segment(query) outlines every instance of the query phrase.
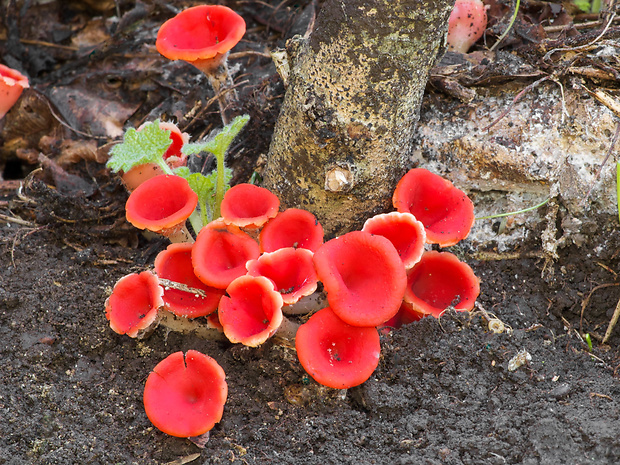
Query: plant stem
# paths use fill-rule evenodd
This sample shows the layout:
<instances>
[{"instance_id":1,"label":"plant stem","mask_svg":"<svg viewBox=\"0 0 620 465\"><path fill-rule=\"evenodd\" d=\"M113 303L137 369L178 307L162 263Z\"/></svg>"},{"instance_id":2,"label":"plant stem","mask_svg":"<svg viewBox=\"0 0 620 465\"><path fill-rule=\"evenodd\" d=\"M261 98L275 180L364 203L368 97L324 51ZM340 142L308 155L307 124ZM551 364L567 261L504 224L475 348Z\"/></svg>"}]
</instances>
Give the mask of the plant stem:
<instances>
[{"instance_id":1,"label":"plant stem","mask_svg":"<svg viewBox=\"0 0 620 465\"><path fill-rule=\"evenodd\" d=\"M224 195L225 189L225 150L218 150L214 155L216 156L217 164L217 175L215 197L215 202L213 210L213 218L216 219L220 217L220 206Z\"/></svg>"},{"instance_id":2,"label":"plant stem","mask_svg":"<svg viewBox=\"0 0 620 465\"><path fill-rule=\"evenodd\" d=\"M508 26L506 29L490 49L490 51L493 51L506 36L507 36L515 21L516 20L519 9L520 4L520 0L516 0L516 4L515 9Z\"/></svg>"},{"instance_id":3,"label":"plant stem","mask_svg":"<svg viewBox=\"0 0 620 465\"><path fill-rule=\"evenodd\" d=\"M550 201L550 198L547 198L547 199L540 203L534 206L524 209L516 211L505 213L492 215L488 216L474 218L477 220L490 219L511 216L518 214L524 213L529 211L534 210L543 206Z\"/></svg>"}]
</instances>

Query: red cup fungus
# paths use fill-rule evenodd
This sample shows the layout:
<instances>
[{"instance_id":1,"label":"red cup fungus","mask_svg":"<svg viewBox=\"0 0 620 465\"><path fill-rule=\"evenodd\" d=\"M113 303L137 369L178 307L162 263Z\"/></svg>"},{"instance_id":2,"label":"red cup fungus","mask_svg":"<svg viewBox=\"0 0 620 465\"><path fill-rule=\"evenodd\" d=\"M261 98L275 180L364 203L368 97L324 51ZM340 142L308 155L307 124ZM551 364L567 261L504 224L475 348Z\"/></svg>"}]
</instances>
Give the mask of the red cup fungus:
<instances>
[{"instance_id":1,"label":"red cup fungus","mask_svg":"<svg viewBox=\"0 0 620 465\"><path fill-rule=\"evenodd\" d=\"M24 89L29 87L28 78L16 70L0 64L0 119L4 117L6 113L10 110L20 97Z\"/></svg>"},{"instance_id":2,"label":"red cup fungus","mask_svg":"<svg viewBox=\"0 0 620 465\"><path fill-rule=\"evenodd\" d=\"M302 209L290 208L279 213L264 226L261 231L259 236L260 252L272 252L281 248L290 247L307 249L314 252L323 244L324 232L322 227L314 215L308 211Z\"/></svg>"},{"instance_id":3,"label":"red cup fungus","mask_svg":"<svg viewBox=\"0 0 620 465\"><path fill-rule=\"evenodd\" d=\"M220 208L221 216L226 224L230 224L249 229L257 229L264 225L269 219L273 218L277 215L280 203L278 197L269 190L252 184L242 183L231 187L224 195Z\"/></svg>"},{"instance_id":4,"label":"red cup fungus","mask_svg":"<svg viewBox=\"0 0 620 465\"><path fill-rule=\"evenodd\" d=\"M133 338L140 337L158 321L158 310L164 306L163 295L164 290L159 284L158 277L149 271L144 271L140 273L132 273L121 278L115 285L111 294L105 303L106 318L109 320L111 329L119 334L125 334Z\"/></svg>"},{"instance_id":5,"label":"red cup fungus","mask_svg":"<svg viewBox=\"0 0 620 465\"><path fill-rule=\"evenodd\" d=\"M245 266L248 260L257 259L260 255L258 243L247 234L234 225L226 225L222 219L218 219L211 222L201 229L196 239L192 252L192 262L196 276L204 283L215 288L226 289L231 282L238 277L245 275L247 271Z\"/></svg>"},{"instance_id":6,"label":"red cup fungus","mask_svg":"<svg viewBox=\"0 0 620 465\"><path fill-rule=\"evenodd\" d=\"M173 175L159 175L147 180L131 193L126 204L126 217L131 224L140 229L146 229L166 236L173 242L189 242L193 241L185 225L186 220L194 210L198 202L198 196L190 187L188 182L184 178Z\"/></svg>"},{"instance_id":7,"label":"red cup fungus","mask_svg":"<svg viewBox=\"0 0 620 465\"><path fill-rule=\"evenodd\" d=\"M415 168L405 174L398 183L393 195L393 204L397 211L410 213L423 223L426 231L426 243L437 244L443 247L454 245L464 238L469 234L475 218L473 204L467 195L447 180L423 168Z\"/></svg>"},{"instance_id":8,"label":"red cup fungus","mask_svg":"<svg viewBox=\"0 0 620 465\"><path fill-rule=\"evenodd\" d=\"M361 327L349 325L342 321L331 308L327 307L318 311L310 317L308 321L298 328L295 340L296 351L300 362L306 372L320 384L337 389L346 389L362 384L370 377L378 365L380 354L380 339L377 329L373 327Z\"/></svg>"},{"instance_id":9,"label":"red cup fungus","mask_svg":"<svg viewBox=\"0 0 620 465\"><path fill-rule=\"evenodd\" d=\"M220 300L224 293L223 289L217 289L206 285L195 276L192 264L191 252L193 247L193 243L178 243L170 245L156 256L154 268L159 278L173 281L204 292L204 296L181 290L164 287L163 299L165 308L176 315L191 318L206 316L216 311Z\"/></svg>"},{"instance_id":10,"label":"red cup fungus","mask_svg":"<svg viewBox=\"0 0 620 465\"><path fill-rule=\"evenodd\" d=\"M456 311L470 311L474 307L476 299L480 293L480 282L468 265L462 262L453 254L446 252L429 251L424 253L421 260L413 268L408 271L407 278L407 288L403 299L412 306L413 311L438 317L449 307L453 306Z\"/></svg>"},{"instance_id":11,"label":"red cup fungus","mask_svg":"<svg viewBox=\"0 0 620 465\"><path fill-rule=\"evenodd\" d=\"M424 251L424 246L426 239L426 234L424 225L411 214L407 213L391 212L392 213L380 214L368 219L363 226L362 230L374 235L379 235L387 238L393 244L402 260L406 269L410 268L419 261Z\"/></svg>"},{"instance_id":12,"label":"red cup fungus","mask_svg":"<svg viewBox=\"0 0 620 465\"><path fill-rule=\"evenodd\" d=\"M262 254L258 259L248 261L246 266L249 276L264 276L271 280L275 286L275 290L281 294L285 305L295 304L300 298L310 295L316 290L318 280L313 262L313 252L306 249L296 249L288 246L273 252Z\"/></svg>"},{"instance_id":13,"label":"red cup fungus","mask_svg":"<svg viewBox=\"0 0 620 465\"><path fill-rule=\"evenodd\" d=\"M407 284L406 271L396 249L387 238L362 231L353 231L325 243L315 252L314 261L317 274L325 289L330 307L345 322L354 326L378 326L393 317L398 311Z\"/></svg>"},{"instance_id":14,"label":"red cup fungus","mask_svg":"<svg viewBox=\"0 0 620 465\"><path fill-rule=\"evenodd\" d=\"M242 17L229 8L219 5L201 5L188 8L167 21L160 28L157 35L156 48L165 57L172 60L183 60L193 65L205 74L209 80L216 94L220 94L220 90L228 88L228 92L223 96L219 98L220 108L224 122L228 124L228 119L225 115L224 111L228 103L233 103L236 99L226 64L228 53L241 39L245 33L246 27L245 22Z\"/></svg>"},{"instance_id":15,"label":"red cup fungus","mask_svg":"<svg viewBox=\"0 0 620 465\"><path fill-rule=\"evenodd\" d=\"M193 437L200 436L211 430L221 419L228 392L224 371L214 359L195 350L188 350L186 355L179 351L170 355L156 365L148 377L145 385L143 399L146 414L153 425L166 434L177 437Z\"/></svg>"},{"instance_id":16,"label":"red cup fungus","mask_svg":"<svg viewBox=\"0 0 620 465\"><path fill-rule=\"evenodd\" d=\"M481 0L457 0L449 18L449 26L447 38L448 48L461 53L467 53L473 44L481 38L487 26L487 20L486 7Z\"/></svg>"},{"instance_id":17,"label":"red cup fungus","mask_svg":"<svg viewBox=\"0 0 620 465\"><path fill-rule=\"evenodd\" d=\"M237 277L226 289L228 295L221 299L218 311L219 320L223 328L224 333L229 340L234 343L241 343L247 346L255 347L263 343L278 330L283 320L282 310L283 302L282 296L274 289L274 285L267 277L260 277L246 276Z\"/></svg>"}]
</instances>

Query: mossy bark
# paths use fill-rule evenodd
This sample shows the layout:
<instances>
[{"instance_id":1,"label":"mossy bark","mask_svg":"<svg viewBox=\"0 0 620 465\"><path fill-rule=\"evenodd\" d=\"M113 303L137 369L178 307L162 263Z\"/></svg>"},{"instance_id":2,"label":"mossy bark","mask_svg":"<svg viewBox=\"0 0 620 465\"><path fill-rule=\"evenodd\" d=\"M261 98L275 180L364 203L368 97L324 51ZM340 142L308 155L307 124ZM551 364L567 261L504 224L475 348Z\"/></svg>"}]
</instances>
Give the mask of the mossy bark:
<instances>
[{"instance_id":1,"label":"mossy bark","mask_svg":"<svg viewBox=\"0 0 620 465\"><path fill-rule=\"evenodd\" d=\"M289 84L270 148L265 175L265 185L280 196L283 206L304 208L313 212L325 228L328 238L361 227L366 218L390 209L392 190L404 171L428 73L444 45L447 23L453 0L327 0L319 13L314 31L309 38L293 41L288 47L291 69Z\"/></svg>"}]
</instances>

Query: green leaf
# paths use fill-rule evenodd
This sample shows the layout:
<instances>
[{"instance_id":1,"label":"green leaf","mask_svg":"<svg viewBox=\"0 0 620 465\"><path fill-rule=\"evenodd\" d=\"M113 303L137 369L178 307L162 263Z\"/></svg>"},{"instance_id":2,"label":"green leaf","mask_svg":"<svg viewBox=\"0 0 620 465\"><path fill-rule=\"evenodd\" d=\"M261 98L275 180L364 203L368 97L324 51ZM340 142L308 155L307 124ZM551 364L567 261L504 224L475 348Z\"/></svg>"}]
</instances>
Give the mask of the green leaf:
<instances>
[{"instance_id":1,"label":"green leaf","mask_svg":"<svg viewBox=\"0 0 620 465\"><path fill-rule=\"evenodd\" d=\"M241 131L250 119L249 115L237 116L233 121L226 126L212 138L206 142L185 144L182 149L182 154L191 155L206 151L212 153L218 157L223 157L234 139Z\"/></svg>"},{"instance_id":2,"label":"green leaf","mask_svg":"<svg viewBox=\"0 0 620 465\"><path fill-rule=\"evenodd\" d=\"M212 220L212 213L215 207L216 199L215 195L217 178L218 173L215 171L206 176L199 173L191 173L187 167L182 167L175 170L175 174L185 178L188 182L191 188L198 196L201 213L201 218L203 225L206 224ZM230 183L233 173L231 169L225 167L225 182L226 190L230 187Z\"/></svg>"},{"instance_id":3,"label":"green leaf","mask_svg":"<svg viewBox=\"0 0 620 465\"><path fill-rule=\"evenodd\" d=\"M155 163L161 167L166 173L172 174L170 169L163 159L164 154L172 142L169 131L164 130L159 127L159 120L145 124L143 128L139 131L132 128L125 133L123 142L114 146L110 152L111 156L106 165L113 171L117 172L121 171L126 172L138 165L149 163Z\"/></svg>"}]
</instances>

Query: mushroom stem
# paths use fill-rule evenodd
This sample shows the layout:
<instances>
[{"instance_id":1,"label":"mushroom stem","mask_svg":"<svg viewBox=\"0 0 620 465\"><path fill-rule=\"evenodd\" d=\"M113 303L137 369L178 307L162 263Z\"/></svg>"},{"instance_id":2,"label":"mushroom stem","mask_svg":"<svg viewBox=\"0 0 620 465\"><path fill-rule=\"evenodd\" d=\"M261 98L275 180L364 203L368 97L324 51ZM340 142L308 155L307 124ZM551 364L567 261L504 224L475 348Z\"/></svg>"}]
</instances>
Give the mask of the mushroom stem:
<instances>
[{"instance_id":1,"label":"mushroom stem","mask_svg":"<svg viewBox=\"0 0 620 465\"><path fill-rule=\"evenodd\" d=\"M171 331L179 332L185 334L193 334L204 339L216 341L225 341L227 340L224 334L220 331L214 328L209 327L194 320L183 317L176 316L166 310L161 310L159 325L164 327Z\"/></svg>"},{"instance_id":2,"label":"mushroom stem","mask_svg":"<svg viewBox=\"0 0 620 465\"><path fill-rule=\"evenodd\" d=\"M294 322L287 318L288 317L283 316L282 321L278 329L274 335L280 338L288 340L293 340L300 325L300 324Z\"/></svg>"},{"instance_id":3,"label":"mushroom stem","mask_svg":"<svg viewBox=\"0 0 620 465\"><path fill-rule=\"evenodd\" d=\"M284 306L281 311L287 315L304 315L313 313L327 306L328 306L326 295L323 291L317 291L310 295L302 298L297 302L291 305Z\"/></svg>"},{"instance_id":4,"label":"mushroom stem","mask_svg":"<svg viewBox=\"0 0 620 465\"><path fill-rule=\"evenodd\" d=\"M225 125L229 124L230 120L229 109L235 105L237 101L237 95L234 89L234 84L228 70L227 61L223 60L221 64L206 74L210 84L213 89L218 101L219 108L223 124Z\"/></svg>"},{"instance_id":5,"label":"mushroom stem","mask_svg":"<svg viewBox=\"0 0 620 465\"><path fill-rule=\"evenodd\" d=\"M237 95L234 89L234 83L230 75L227 64L228 52L224 54L217 54L214 58L196 60L190 63L203 73L207 78L212 88L217 99L223 124L227 125L231 119L227 113L228 109L234 106L237 101Z\"/></svg>"},{"instance_id":6,"label":"mushroom stem","mask_svg":"<svg viewBox=\"0 0 620 465\"><path fill-rule=\"evenodd\" d=\"M182 243L184 242L189 243L193 243L194 239L190 232L184 223L181 228L169 234L165 234L172 243Z\"/></svg>"}]
</instances>

